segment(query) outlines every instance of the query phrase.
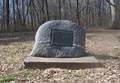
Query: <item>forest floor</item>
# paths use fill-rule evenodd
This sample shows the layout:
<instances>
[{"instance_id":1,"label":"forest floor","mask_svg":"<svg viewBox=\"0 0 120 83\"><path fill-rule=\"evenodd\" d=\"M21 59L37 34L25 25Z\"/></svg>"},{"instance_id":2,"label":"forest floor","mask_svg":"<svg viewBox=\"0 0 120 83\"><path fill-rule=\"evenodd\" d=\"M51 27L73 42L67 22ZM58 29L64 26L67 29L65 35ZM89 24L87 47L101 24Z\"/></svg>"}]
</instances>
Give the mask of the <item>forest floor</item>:
<instances>
[{"instance_id":1,"label":"forest floor","mask_svg":"<svg viewBox=\"0 0 120 83\"><path fill-rule=\"evenodd\" d=\"M4 79L10 77L11 77L15 80L7 83L120 83L120 30L103 30L101 31L87 31L86 34L86 52L87 52L93 55L102 63L103 67L93 68L82 69L74 70L65 69L55 68L49 68L44 70L42 69L33 68L31 69L24 69L24 60L30 52L31 51L35 41L34 40L35 32L28 32L4 33L0 33L0 79Z\"/></svg>"}]
</instances>

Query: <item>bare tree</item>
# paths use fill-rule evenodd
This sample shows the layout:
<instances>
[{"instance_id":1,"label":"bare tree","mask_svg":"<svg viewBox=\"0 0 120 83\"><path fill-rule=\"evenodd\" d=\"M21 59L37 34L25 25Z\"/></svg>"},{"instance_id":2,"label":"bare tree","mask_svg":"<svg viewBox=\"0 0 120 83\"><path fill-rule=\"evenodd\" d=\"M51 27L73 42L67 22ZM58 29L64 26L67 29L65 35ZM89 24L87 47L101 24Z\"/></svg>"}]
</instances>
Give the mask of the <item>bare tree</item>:
<instances>
[{"instance_id":1,"label":"bare tree","mask_svg":"<svg viewBox=\"0 0 120 83\"><path fill-rule=\"evenodd\" d=\"M62 0L64 13L64 19L67 19L67 13L66 15L67 11L67 7L66 9L67 4L66 6L66 0Z\"/></svg>"},{"instance_id":2,"label":"bare tree","mask_svg":"<svg viewBox=\"0 0 120 83\"><path fill-rule=\"evenodd\" d=\"M89 0L86 0L86 30L88 27L88 10Z\"/></svg>"},{"instance_id":3,"label":"bare tree","mask_svg":"<svg viewBox=\"0 0 120 83\"><path fill-rule=\"evenodd\" d=\"M33 10L34 12L33 6L33 2L34 4L33 0L32 0L32 4L30 6L30 17L31 29L34 30L34 15L33 17L34 13Z\"/></svg>"},{"instance_id":4,"label":"bare tree","mask_svg":"<svg viewBox=\"0 0 120 83\"><path fill-rule=\"evenodd\" d=\"M76 9L77 17L77 24L79 24L79 9L78 8L79 4L79 0L77 0L77 5Z\"/></svg>"},{"instance_id":5,"label":"bare tree","mask_svg":"<svg viewBox=\"0 0 120 83\"><path fill-rule=\"evenodd\" d=\"M74 0L76 1L70 0L1 0L0 3L0 31L11 30L18 31L35 30L38 28L34 28L39 26L49 20L55 20L68 19L74 22L75 22L84 28L88 29L91 27L97 28L98 27L105 28L103 27L108 27L110 22L111 26L110 27L114 29L119 29L120 23L119 25L120 13L120 0Z\"/></svg>"},{"instance_id":6,"label":"bare tree","mask_svg":"<svg viewBox=\"0 0 120 83\"><path fill-rule=\"evenodd\" d=\"M70 16L71 18L73 13L72 12L72 4L70 0L69 0L70 12Z\"/></svg>"},{"instance_id":7,"label":"bare tree","mask_svg":"<svg viewBox=\"0 0 120 83\"><path fill-rule=\"evenodd\" d=\"M101 8L102 0L99 0L98 3L98 24L99 22L98 26L101 27L102 25L101 12Z\"/></svg>"},{"instance_id":8,"label":"bare tree","mask_svg":"<svg viewBox=\"0 0 120 83\"><path fill-rule=\"evenodd\" d=\"M3 16L3 26L2 29L3 27L2 31L5 31L5 1L3 0L3 14L2 12Z\"/></svg>"},{"instance_id":9,"label":"bare tree","mask_svg":"<svg viewBox=\"0 0 120 83\"><path fill-rule=\"evenodd\" d=\"M22 0L22 11L21 15L22 19L22 23L21 24L24 24L24 14L25 16L24 11L24 0ZM24 25L21 26L23 27Z\"/></svg>"},{"instance_id":10,"label":"bare tree","mask_svg":"<svg viewBox=\"0 0 120 83\"><path fill-rule=\"evenodd\" d=\"M5 11L6 15L5 13L6 16L5 17L5 27L8 32L9 30L9 0L6 0L6 9L5 7L6 13Z\"/></svg>"},{"instance_id":11,"label":"bare tree","mask_svg":"<svg viewBox=\"0 0 120 83\"><path fill-rule=\"evenodd\" d=\"M14 0L12 0L13 10L13 25L15 29L16 32L16 26L15 15L15 4Z\"/></svg>"},{"instance_id":12,"label":"bare tree","mask_svg":"<svg viewBox=\"0 0 120 83\"><path fill-rule=\"evenodd\" d=\"M43 17L42 22L44 23L46 19L45 20L45 16L44 5L44 0L41 1L42 7L42 19Z\"/></svg>"},{"instance_id":13,"label":"bare tree","mask_svg":"<svg viewBox=\"0 0 120 83\"><path fill-rule=\"evenodd\" d=\"M48 6L48 2L49 1L45 0L46 6L46 21L49 21L49 15Z\"/></svg>"},{"instance_id":14,"label":"bare tree","mask_svg":"<svg viewBox=\"0 0 120 83\"><path fill-rule=\"evenodd\" d=\"M117 6L118 0L106 0L110 5L111 9L110 7L111 11L111 19L110 28L116 29L120 28L118 27L117 14Z\"/></svg>"},{"instance_id":15,"label":"bare tree","mask_svg":"<svg viewBox=\"0 0 120 83\"><path fill-rule=\"evenodd\" d=\"M61 0L59 0L59 18L61 21Z\"/></svg>"},{"instance_id":16,"label":"bare tree","mask_svg":"<svg viewBox=\"0 0 120 83\"><path fill-rule=\"evenodd\" d=\"M16 21L17 25L16 28L17 26L17 31L21 31L22 30L20 26L21 24L21 17L20 13L19 4L18 0L15 0L16 6L16 12L17 10L16 15Z\"/></svg>"}]
</instances>

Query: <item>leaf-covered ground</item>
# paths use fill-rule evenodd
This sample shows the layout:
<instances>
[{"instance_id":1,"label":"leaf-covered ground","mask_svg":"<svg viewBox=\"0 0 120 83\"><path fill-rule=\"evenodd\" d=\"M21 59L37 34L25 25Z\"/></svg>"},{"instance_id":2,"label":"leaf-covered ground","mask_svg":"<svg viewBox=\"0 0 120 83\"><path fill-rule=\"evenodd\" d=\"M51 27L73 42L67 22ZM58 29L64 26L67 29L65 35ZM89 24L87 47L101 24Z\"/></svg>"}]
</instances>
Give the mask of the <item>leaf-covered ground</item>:
<instances>
[{"instance_id":1,"label":"leaf-covered ground","mask_svg":"<svg viewBox=\"0 0 120 83\"><path fill-rule=\"evenodd\" d=\"M113 31L87 31L86 36L86 52L87 52L95 56L104 66L102 67L86 69L72 70L67 69L51 68L43 70L35 68L29 69L24 69L24 60L30 52L31 51L35 41L34 40L35 32L26 32L18 33L20 32L14 33L0 33L0 80L6 79L11 77L15 79L7 83L120 83L120 31L115 31L111 30Z\"/></svg>"}]
</instances>

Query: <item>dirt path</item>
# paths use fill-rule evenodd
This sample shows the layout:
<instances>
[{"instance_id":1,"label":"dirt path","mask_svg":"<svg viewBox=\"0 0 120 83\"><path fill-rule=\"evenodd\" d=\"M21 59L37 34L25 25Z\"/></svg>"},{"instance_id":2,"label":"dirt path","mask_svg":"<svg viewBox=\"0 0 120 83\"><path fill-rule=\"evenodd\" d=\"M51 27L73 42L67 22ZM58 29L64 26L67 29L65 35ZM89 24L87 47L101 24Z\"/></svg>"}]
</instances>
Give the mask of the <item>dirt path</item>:
<instances>
[{"instance_id":1,"label":"dirt path","mask_svg":"<svg viewBox=\"0 0 120 83\"><path fill-rule=\"evenodd\" d=\"M34 40L35 32L31 32L15 33L0 33L0 79L6 78L8 77L12 77L16 80L12 82L15 83L58 83L120 83L120 31L112 31L109 30L105 31L87 31L86 34L86 52L87 52L95 56L104 66L105 67L87 69L71 70L66 69L52 68L44 70L36 69L37 68L29 69L24 69L24 65L23 61L25 57L29 54L32 49L34 42Z\"/></svg>"},{"instance_id":2,"label":"dirt path","mask_svg":"<svg viewBox=\"0 0 120 83\"><path fill-rule=\"evenodd\" d=\"M91 53L95 54L96 55L106 55L115 56L119 55L120 47L120 31L102 31L96 32L92 31L94 32L88 32L86 35L86 50L90 52Z\"/></svg>"}]
</instances>

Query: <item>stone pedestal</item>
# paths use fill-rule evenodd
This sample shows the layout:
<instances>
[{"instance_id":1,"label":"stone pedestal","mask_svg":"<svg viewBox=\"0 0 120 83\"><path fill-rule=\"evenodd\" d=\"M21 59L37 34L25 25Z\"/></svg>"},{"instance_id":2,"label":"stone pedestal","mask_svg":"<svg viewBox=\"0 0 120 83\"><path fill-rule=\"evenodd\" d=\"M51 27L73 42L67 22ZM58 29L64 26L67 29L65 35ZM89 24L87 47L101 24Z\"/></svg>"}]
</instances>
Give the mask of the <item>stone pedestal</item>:
<instances>
[{"instance_id":1,"label":"stone pedestal","mask_svg":"<svg viewBox=\"0 0 120 83\"><path fill-rule=\"evenodd\" d=\"M101 66L100 62L93 56L89 55L87 56L86 56L78 58L50 58L36 57L28 57L24 60L25 68L35 68L33 67L42 69L51 68L56 68L71 69L78 69L93 68L100 67Z\"/></svg>"}]
</instances>

